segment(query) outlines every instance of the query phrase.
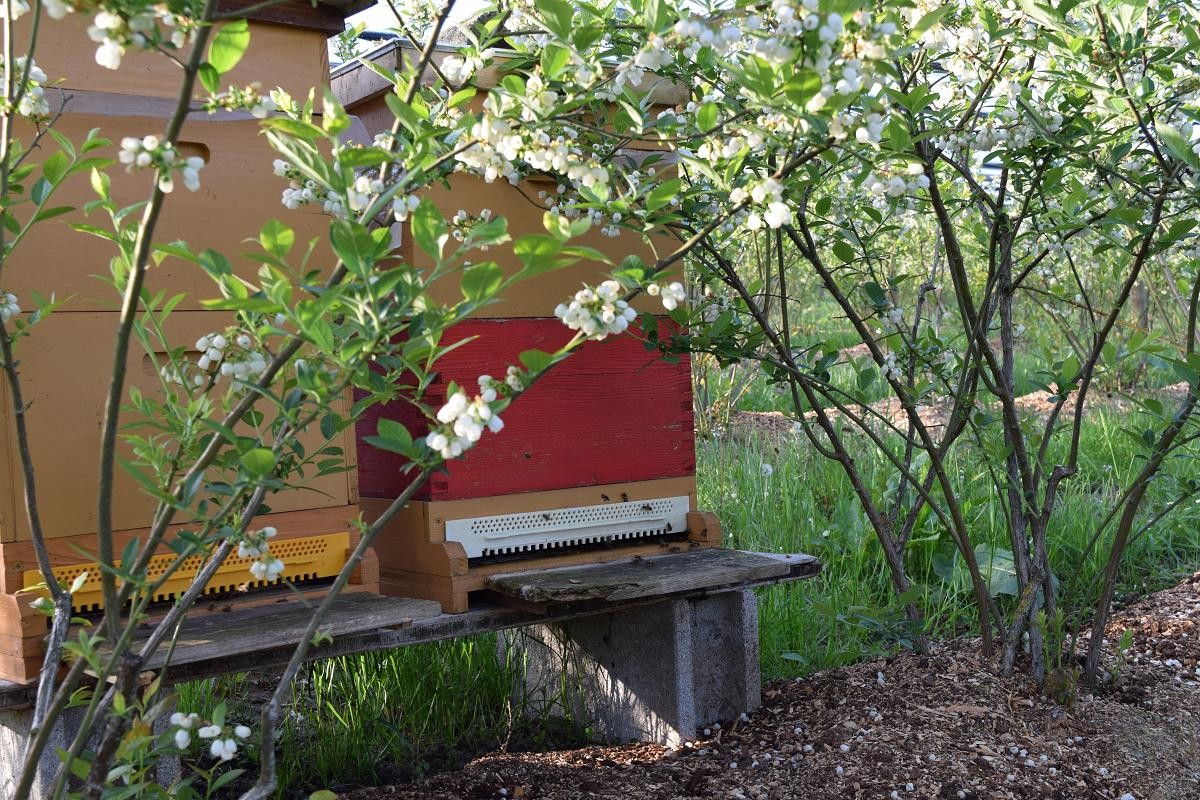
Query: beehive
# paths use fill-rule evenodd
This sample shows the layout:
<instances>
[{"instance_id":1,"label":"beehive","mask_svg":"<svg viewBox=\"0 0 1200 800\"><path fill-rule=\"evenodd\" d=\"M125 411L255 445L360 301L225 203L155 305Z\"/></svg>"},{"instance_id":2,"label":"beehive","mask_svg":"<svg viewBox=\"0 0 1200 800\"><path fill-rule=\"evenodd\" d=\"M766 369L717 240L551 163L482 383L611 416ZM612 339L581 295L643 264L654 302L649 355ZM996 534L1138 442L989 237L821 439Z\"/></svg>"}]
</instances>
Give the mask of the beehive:
<instances>
[{"instance_id":1,"label":"beehive","mask_svg":"<svg viewBox=\"0 0 1200 800\"><path fill-rule=\"evenodd\" d=\"M75 599L80 611L95 608L98 571L87 554L95 552L99 437L119 303L116 291L95 276L108 276L112 247L99 239L71 233L65 225L84 222L103 226L103 221L86 219L82 207L95 198L84 173L62 187L53 204L73 206L77 211L38 225L5 266L5 290L27 299L34 292L71 299L20 343L20 364L44 527L54 571L63 579L88 570L90 577ZM248 113L192 113L176 144L183 155L205 158L200 192L176 191L167 199L155 241L186 240L196 251L210 247L228 256L236 270L252 276L258 266L238 255L266 220L281 216L303 242L327 232L328 219L316 211L287 212L279 203L281 183L272 173L273 152ZM180 71L161 55L129 53L117 72L98 68L82 14L60 21L42 20L37 62L64 91L47 90L53 110L61 97L68 98L55 128L78 144L93 127L115 144L95 154L114 157L121 138L162 132L173 107ZM40 582L24 512L8 385L0 391L4 435L0 449L0 537L0 678L30 680L39 666L44 621L28 609L32 595L19 591ZM365 4L355 0L314 5L298 0L250 13L251 47L227 80L234 83L260 82L265 90L279 85L300 98L328 83L327 37L344 29L344 17ZM311 579L335 575L356 540L348 522L358 514L356 476L352 471L314 479L302 490L270 497L271 512L257 524L275 526L280 533L271 546L288 564L286 578ZM201 301L217 294L210 280L196 266L171 257L149 270L147 291L186 296L167 322L170 341L189 348L202 334L222 329L231 319L226 312L204 310ZM132 479L119 470L113 516L117 552L130 539L144 534L154 505ZM118 167L111 169L113 199L121 206L144 200L153 180L147 173L128 174ZM131 350L128 385L144 392L159 391L151 360L136 344ZM209 588L214 591L255 586L246 564L233 559ZM374 562L368 559L356 578L359 588L375 588ZM349 432L335 443L353 460L356 442ZM324 440L314 431L302 440L310 447ZM167 585L162 600L182 585Z\"/></svg>"},{"instance_id":2,"label":"beehive","mask_svg":"<svg viewBox=\"0 0 1200 800\"><path fill-rule=\"evenodd\" d=\"M628 334L588 343L543 378L504 413L504 431L490 435L419 489L417 496L377 539L382 590L386 593L435 599L448 611L465 611L470 593L486 588L488 577L499 572L602 561L719 543L719 529L711 515L697 514L690 366L686 358L670 363L647 351L638 337ZM588 261L515 286L483 313L450 329L442 341L472 340L438 360L438 373L425 399L434 408L444 399L449 383L472 387L481 374L502 375L523 350L555 351L573 335L553 314L553 308L585 284L596 285L611 267ZM528 200L555 184L533 177L520 188L459 174L424 193L448 219L461 210L475 217L486 208L506 217L510 234L543 233L543 210ZM427 431L423 417L405 402L374 407L359 423L360 502L367 517L378 513L408 485L400 458L366 445L381 418L402 422L415 437ZM371 70L353 64L334 73L334 91L347 110L361 119L371 134L386 130L393 120L382 97L389 87ZM611 240L594 229L579 240L607 254L615 265L632 253L653 263L653 250L631 233ZM391 43L369 56L386 68L395 68L402 53L399 45ZM511 274L520 266L512 254L499 247L487 255ZM453 303L457 286L433 287L433 297ZM662 314L662 306L651 297L634 303L639 310ZM405 257L417 268L429 267L421 251L409 248ZM661 316L656 321L662 335L673 323ZM481 74L482 89L495 76ZM661 101L674 102L667 91Z\"/></svg>"}]
</instances>

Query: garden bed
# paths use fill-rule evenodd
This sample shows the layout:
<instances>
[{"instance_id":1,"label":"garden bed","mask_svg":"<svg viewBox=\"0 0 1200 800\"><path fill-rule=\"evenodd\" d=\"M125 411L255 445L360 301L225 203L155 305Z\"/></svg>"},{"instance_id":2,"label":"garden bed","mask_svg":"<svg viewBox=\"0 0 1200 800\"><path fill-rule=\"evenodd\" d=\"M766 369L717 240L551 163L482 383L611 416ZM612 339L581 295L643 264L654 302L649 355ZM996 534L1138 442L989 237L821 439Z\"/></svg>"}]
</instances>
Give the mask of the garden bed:
<instances>
[{"instance_id":1,"label":"garden bed","mask_svg":"<svg viewBox=\"0 0 1200 800\"><path fill-rule=\"evenodd\" d=\"M1179 799L1200 797L1200 576L1200 572L1173 588L1150 595L1113 617L1108 642L1116 644L1128 629L1128 648L1119 659L1110 647L1108 667L1119 671L1113 687L1094 696L1082 690L1066 705L1044 697L1037 686L1024 677L1001 678L978 654L977 642L962 640L935 645L927 655L907 652L894 657L821 672L807 679L772 683L765 688L763 708L748 718L709 728L707 736L675 750L649 745L597 747L550 753L494 753L475 760L458 772L434 776L415 784L362 789L346 795L353 800L392 798L562 798L769 798L966 798Z\"/></svg>"}]
</instances>

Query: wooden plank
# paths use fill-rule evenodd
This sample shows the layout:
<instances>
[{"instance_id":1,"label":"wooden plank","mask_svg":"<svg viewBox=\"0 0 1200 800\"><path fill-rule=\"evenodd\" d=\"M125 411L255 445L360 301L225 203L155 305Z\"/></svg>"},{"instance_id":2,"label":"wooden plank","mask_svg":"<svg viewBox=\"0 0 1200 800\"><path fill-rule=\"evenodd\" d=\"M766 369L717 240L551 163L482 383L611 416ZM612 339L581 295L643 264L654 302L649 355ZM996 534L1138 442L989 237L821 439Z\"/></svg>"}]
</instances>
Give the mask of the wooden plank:
<instances>
[{"instance_id":1,"label":"wooden plank","mask_svg":"<svg viewBox=\"0 0 1200 800\"><path fill-rule=\"evenodd\" d=\"M397 616L376 617L369 625L351 626L331 643L312 649L310 656L313 660L380 650L520 627L525 625L561 621L597 613L625 610L655 603L671 597L683 597L735 588L749 588L811 577L819 571L819 564L809 556L777 556L769 554L741 553L776 561L787 566L784 574L771 576L754 577L730 586L712 586L670 594L599 603L589 602L561 604L543 611L476 603L465 613L412 616L413 624L399 629L382 627L374 623L405 616L399 611L386 612ZM184 662L175 659L166 674L167 681L173 683L240 671L265 669L286 663L290 659L295 643L261 635L266 630L275 626L277 609L264 609L255 638L246 643L251 649L241 651L218 647L209 658ZM28 706L32 701L34 687L27 683L0 680L0 710ZM224 619L227 626L240 612L209 616L210 624L217 625Z\"/></svg>"},{"instance_id":2,"label":"wooden plank","mask_svg":"<svg viewBox=\"0 0 1200 800\"><path fill-rule=\"evenodd\" d=\"M294 645L299 641L312 613L312 606L293 601L222 614L209 614L189 619L181 631L171 662L172 666L220 660L232 653L243 653ZM436 602L407 598L390 598L364 593L354 593L339 597L321 629L331 636L411 625L414 620L438 616L441 612ZM161 648L147 663L147 669L158 669L164 665L167 649Z\"/></svg>"},{"instance_id":3,"label":"wooden plank","mask_svg":"<svg viewBox=\"0 0 1200 800\"><path fill-rule=\"evenodd\" d=\"M730 586L742 583L767 581L789 577L795 568L813 575L820 568L817 559L804 555L782 556L713 548L704 548L690 552L624 560L597 565L546 570L526 571L494 575L486 582L489 589L515 598L521 602L553 605L587 602L613 602Z\"/></svg>"},{"instance_id":4,"label":"wooden plank","mask_svg":"<svg viewBox=\"0 0 1200 800\"><path fill-rule=\"evenodd\" d=\"M589 343L553 369L503 415L505 426L499 434L488 434L466 455L449 463L447 471L438 473L418 492L418 499L442 501L692 475L695 462L690 366L686 357L672 364L649 352L635 335L624 335ZM475 392L478 375L503 376L507 365L518 363L519 352L530 349L553 351L571 339L571 332L554 318L541 319L469 320L454 327L443 339L445 343L474 339L445 355L437 364L439 373L424 399L435 408L445 401L450 381ZM395 497L412 477L403 473L404 457L366 445L363 437L375 435L380 418L401 422L417 437L428 430L426 419L411 405L400 401L371 407L357 424L360 496Z\"/></svg>"}]
</instances>

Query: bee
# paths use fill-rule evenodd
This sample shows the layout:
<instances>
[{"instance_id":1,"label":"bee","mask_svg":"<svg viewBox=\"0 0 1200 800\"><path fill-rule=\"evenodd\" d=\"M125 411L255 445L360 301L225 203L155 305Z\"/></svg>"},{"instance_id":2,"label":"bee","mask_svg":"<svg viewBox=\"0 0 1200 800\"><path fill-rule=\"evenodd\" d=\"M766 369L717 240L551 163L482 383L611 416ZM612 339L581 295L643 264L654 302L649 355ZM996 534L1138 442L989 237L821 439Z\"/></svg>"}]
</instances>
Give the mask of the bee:
<instances>
[{"instance_id":1,"label":"bee","mask_svg":"<svg viewBox=\"0 0 1200 800\"><path fill-rule=\"evenodd\" d=\"M610 501L610 497L606 494L601 493L600 497L601 497L603 501L608 502Z\"/></svg>"},{"instance_id":2,"label":"bee","mask_svg":"<svg viewBox=\"0 0 1200 800\"><path fill-rule=\"evenodd\" d=\"M547 521L551 521L552 518L550 514L546 513L542 513L541 515L544 520Z\"/></svg>"},{"instance_id":3,"label":"bee","mask_svg":"<svg viewBox=\"0 0 1200 800\"><path fill-rule=\"evenodd\" d=\"M644 504L641 508L642 511L648 513L653 511L653 507L649 504Z\"/></svg>"},{"instance_id":4,"label":"bee","mask_svg":"<svg viewBox=\"0 0 1200 800\"><path fill-rule=\"evenodd\" d=\"M629 498L627 493L622 492L620 496L621 496L622 503L623 502L629 502Z\"/></svg>"}]
</instances>

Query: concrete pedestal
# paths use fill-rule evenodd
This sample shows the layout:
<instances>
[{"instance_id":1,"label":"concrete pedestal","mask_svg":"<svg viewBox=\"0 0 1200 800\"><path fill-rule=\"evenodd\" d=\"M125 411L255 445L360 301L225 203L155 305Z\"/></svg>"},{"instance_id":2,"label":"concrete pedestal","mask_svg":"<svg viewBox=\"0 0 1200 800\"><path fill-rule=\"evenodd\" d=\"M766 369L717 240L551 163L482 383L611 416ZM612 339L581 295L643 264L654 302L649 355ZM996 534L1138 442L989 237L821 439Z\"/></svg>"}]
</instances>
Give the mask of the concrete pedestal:
<instances>
[{"instance_id":1,"label":"concrete pedestal","mask_svg":"<svg viewBox=\"0 0 1200 800\"><path fill-rule=\"evenodd\" d=\"M576 720L590 725L596 734L610 741L646 741L672 745L694 738L698 728L713 721L730 720L760 705L761 678L759 669L756 597L748 588L691 599L669 600L647 606L510 631L500 641L510 656L524 661L524 685L519 688L533 713L569 714Z\"/></svg>"},{"instance_id":2,"label":"concrete pedestal","mask_svg":"<svg viewBox=\"0 0 1200 800\"><path fill-rule=\"evenodd\" d=\"M32 707L0 711L0 800L43 800L50 795L55 774L61 764L56 752L69 747L82 721L85 708L67 708L55 723L46 749L40 761L38 778L33 782L30 793L19 798L15 796L17 774L24 760L33 713ZM157 780L163 787L169 787L180 778L180 763L177 757L170 756L160 759L157 765ZM154 721L154 732L161 735L169 729L168 714L164 714Z\"/></svg>"},{"instance_id":3,"label":"concrete pedestal","mask_svg":"<svg viewBox=\"0 0 1200 800\"><path fill-rule=\"evenodd\" d=\"M32 708L0 711L0 800L17 800L15 793L19 770L24 760L33 714ZM60 763L56 750L68 748L74 735L73 723L77 725L83 714L83 708L68 708L59 718L51 731L49 741L40 761L38 778L34 781L29 794L22 796L19 800L41 800L49 795L52 781Z\"/></svg>"}]
</instances>

